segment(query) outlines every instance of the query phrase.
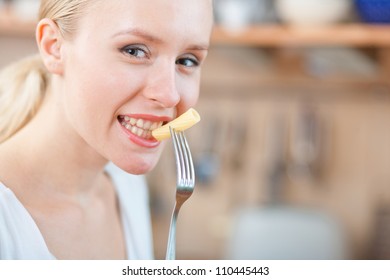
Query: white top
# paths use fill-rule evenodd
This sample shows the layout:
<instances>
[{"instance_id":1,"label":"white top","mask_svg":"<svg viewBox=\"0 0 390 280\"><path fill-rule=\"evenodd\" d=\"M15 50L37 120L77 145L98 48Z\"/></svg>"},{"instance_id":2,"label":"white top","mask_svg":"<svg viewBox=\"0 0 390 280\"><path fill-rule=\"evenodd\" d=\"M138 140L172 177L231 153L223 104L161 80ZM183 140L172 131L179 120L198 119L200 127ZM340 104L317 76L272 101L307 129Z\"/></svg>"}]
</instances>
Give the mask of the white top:
<instances>
[{"instance_id":1,"label":"white top","mask_svg":"<svg viewBox=\"0 0 390 280\"><path fill-rule=\"evenodd\" d=\"M128 259L153 259L152 237L148 196L148 191L144 177L133 175L126 173L111 163L105 168L112 179L116 189L121 212L122 223L123 225ZM38 227L29 213L9 188L0 183L0 259L17 260L15 259L33 260L56 259L50 252Z\"/></svg>"}]
</instances>

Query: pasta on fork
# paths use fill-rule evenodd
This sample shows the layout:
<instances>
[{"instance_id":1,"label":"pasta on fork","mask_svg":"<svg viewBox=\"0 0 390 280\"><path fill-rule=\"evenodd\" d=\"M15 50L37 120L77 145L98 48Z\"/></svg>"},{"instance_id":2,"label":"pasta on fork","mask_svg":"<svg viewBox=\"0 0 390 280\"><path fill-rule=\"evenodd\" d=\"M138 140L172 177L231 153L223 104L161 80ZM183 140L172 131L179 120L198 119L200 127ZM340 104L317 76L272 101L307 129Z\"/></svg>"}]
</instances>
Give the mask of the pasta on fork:
<instances>
[{"instance_id":1,"label":"pasta on fork","mask_svg":"<svg viewBox=\"0 0 390 280\"><path fill-rule=\"evenodd\" d=\"M200 121L200 115L195 109L191 108L190 109L175 119L168 123L152 131L152 134L154 138L160 141L164 140L165 139L170 138L170 132L169 128L171 127L177 131L183 131L191 127Z\"/></svg>"}]
</instances>

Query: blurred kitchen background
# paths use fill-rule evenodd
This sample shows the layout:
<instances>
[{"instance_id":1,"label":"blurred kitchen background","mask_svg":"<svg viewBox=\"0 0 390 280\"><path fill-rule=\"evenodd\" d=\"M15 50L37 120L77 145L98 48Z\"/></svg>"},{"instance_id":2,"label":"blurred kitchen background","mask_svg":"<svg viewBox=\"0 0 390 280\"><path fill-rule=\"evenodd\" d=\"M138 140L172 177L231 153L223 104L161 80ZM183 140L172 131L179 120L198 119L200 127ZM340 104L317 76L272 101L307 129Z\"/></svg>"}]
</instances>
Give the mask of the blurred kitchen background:
<instances>
[{"instance_id":1,"label":"blurred kitchen background","mask_svg":"<svg viewBox=\"0 0 390 280\"><path fill-rule=\"evenodd\" d=\"M182 209L178 221L177 244L177 259L390 259L390 24L390 0L215 0L216 24L208 59L204 66L200 100L197 108L203 120L187 134L196 164L197 182L194 194ZM34 39L34 26L38 0L0 0L0 68L15 59L37 51ZM175 188L175 167L171 145L168 145L156 170L147 175L150 186L156 259L164 259Z\"/></svg>"}]
</instances>

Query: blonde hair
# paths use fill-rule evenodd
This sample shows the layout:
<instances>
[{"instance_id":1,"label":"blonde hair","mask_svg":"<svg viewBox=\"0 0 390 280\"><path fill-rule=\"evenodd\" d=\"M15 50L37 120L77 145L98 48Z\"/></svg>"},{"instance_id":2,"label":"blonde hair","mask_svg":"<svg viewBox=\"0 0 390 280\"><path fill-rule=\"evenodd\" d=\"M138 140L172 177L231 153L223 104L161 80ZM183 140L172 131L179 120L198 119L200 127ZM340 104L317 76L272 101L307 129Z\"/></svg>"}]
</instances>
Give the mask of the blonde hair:
<instances>
[{"instance_id":1,"label":"blonde hair","mask_svg":"<svg viewBox=\"0 0 390 280\"><path fill-rule=\"evenodd\" d=\"M0 144L11 137L30 121L35 115L43 101L47 90L47 86L50 81L50 75L43 64L39 55L34 55L12 64L3 69L0 73ZM42 0L39 13L39 19L48 18L53 20L58 26L64 38L70 39L76 31L78 20L91 0Z\"/></svg>"}]
</instances>

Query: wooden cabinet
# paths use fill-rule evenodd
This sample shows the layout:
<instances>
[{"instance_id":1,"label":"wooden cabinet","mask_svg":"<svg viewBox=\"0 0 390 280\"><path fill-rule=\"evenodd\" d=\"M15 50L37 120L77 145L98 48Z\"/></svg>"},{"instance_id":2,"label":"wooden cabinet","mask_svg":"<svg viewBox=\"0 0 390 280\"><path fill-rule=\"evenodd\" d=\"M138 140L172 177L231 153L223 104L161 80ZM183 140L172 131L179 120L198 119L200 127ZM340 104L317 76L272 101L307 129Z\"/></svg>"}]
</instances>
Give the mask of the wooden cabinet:
<instances>
[{"instance_id":1,"label":"wooden cabinet","mask_svg":"<svg viewBox=\"0 0 390 280\"><path fill-rule=\"evenodd\" d=\"M338 46L361 47L373 47L386 48L390 47L390 25L371 25L355 23L356 24L337 24L328 26L312 27L306 27L302 26L298 27L283 25L259 25L251 26L236 32L227 30L220 26L215 27L212 39L213 44L218 45L253 46L264 47L278 47L311 46Z\"/></svg>"},{"instance_id":2,"label":"wooden cabinet","mask_svg":"<svg viewBox=\"0 0 390 280\"><path fill-rule=\"evenodd\" d=\"M349 79L343 76L328 80L329 83L346 81L359 87L363 84L389 84L390 68L390 25L375 25L356 23L351 24L337 24L328 26L316 27L277 25L257 25L251 26L236 32L227 30L220 26L215 26L212 38L212 45L218 47L228 46L246 48L266 48L272 51L276 60L280 63L280 68L285 72L293 62L294 67L299 67L299 57L293 55L292 50L318 48L351 48L363 50L376 60L378 64L379 74L371 79L362 80L356 79ZM301 74L301 79L302 83L309 84L314 81L311 79L306 79ZM296 76L298 68L294 68L290 77ZM313 82L318 84L318 79Z\"/></svg>"}]
</instances>

